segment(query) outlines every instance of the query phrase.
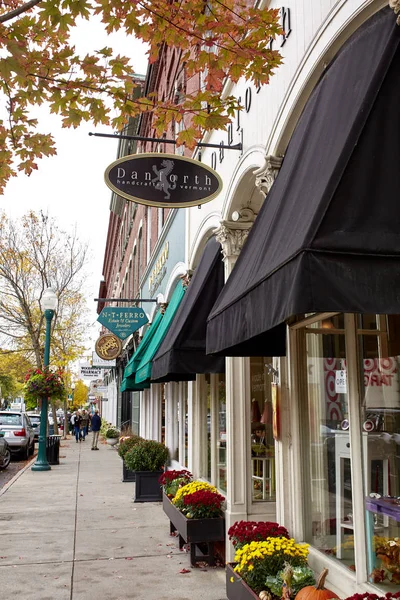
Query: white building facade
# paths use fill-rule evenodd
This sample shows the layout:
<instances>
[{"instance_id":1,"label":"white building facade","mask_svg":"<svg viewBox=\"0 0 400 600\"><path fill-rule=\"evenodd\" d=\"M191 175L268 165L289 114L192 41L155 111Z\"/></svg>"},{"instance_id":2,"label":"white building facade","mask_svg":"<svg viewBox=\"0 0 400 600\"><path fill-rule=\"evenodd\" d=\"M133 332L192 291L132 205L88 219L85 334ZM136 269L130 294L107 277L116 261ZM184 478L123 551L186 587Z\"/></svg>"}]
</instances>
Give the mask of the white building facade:
<instances>
[{"instance_id":1,"label":"white building facade","mask_svg":"<svg viewBox=\"0 0 400 600\"><path fill-rule=\"evenodd\" d=\"M328 587L343 597L379 587L379 592L398 589L395 578L377 584L372 581L372 570L380 566L370 542L375 534L391 539L398 535L396 518L375 515L371 534L371 514L366 509L367 494L399 495L396 436L397 430L396 410L400 410L400 399L397 389L397 350L387 348L388 337L393 336L394 322L373 314L362 317L333 312L300 316L287 327L285 356L226 356L225 372L197 375L195 380L152 385L145 397L155 399L160 413L162 405L156 399L162 386L165 403L165 439L173 457L173 466L187 467L196 478L203 478L216 485L227 499L226 528L240 520L272 520L286 526L297 540L311 543L310 564L317 571L329 566ZM244 107L226 133L216 132L208 134L203 141L215 144L235 145L241 141L243 150L201 149L201 161L217 170L224 183L222 194L208 204L186 210L186 254L189 271L195 271L208 240L213 237L220 241L227 281L256 218L280 169L287 147L302 111L328 65L353 33L374 14L386 6L387 2L352 0L288 1L284 6L272 1L270 7L280 9L285 36L273 42L273 47L280 49L284 60L269 84L259 89L251 83L227 84L224 93L237 95ZM375 377L376 399L365 403L365 394L372 386L360 387L360 377L365 379L368 367ZM155 437L154 425L161 419L147 408L148 418L143 419L143 435ZM389 356L389 387L382 383L382 361ZM233 549L227 538L226 561L233 560ZM358 343L361 336L369 340L362 352Z\"/></svg>"}]
</instances>

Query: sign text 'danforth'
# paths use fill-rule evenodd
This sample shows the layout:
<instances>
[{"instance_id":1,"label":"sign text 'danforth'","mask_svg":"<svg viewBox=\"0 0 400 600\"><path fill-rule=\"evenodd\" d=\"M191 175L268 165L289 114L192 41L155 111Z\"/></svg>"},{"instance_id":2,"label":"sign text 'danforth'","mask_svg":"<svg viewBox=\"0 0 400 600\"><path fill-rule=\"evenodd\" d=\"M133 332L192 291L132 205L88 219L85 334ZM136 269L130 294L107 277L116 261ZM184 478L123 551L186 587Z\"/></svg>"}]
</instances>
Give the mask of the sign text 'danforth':
<instances>
[{"instance_id":1,"label":"sign text 'danforth'","mask_svg":"<svg viewBox=\"0 0 400 600\"><path fill-rule=\"evenodd\" d=\"M152 206L177 208L200 205L213 199L219 194L222 188L222 180L216 171L198 161L188 158L172 154L147 153L143 154L130 155L117 160L108 167L105 173L105 181L108 187L120 196L138 203Z\"/></svg>"}]
</instances>

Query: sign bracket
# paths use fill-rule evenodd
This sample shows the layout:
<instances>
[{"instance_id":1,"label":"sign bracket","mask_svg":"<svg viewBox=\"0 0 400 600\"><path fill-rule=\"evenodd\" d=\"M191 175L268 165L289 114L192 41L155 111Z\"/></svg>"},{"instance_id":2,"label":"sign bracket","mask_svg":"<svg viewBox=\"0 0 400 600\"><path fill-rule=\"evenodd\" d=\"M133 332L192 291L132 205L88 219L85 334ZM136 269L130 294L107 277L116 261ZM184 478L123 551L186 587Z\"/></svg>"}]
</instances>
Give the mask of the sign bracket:
<instances>
[{"instance_id":1,"label":"sign bracket","mask_svg":"<svg viewBox=\"0 0 400 600\"><path fill-rule=\"evenodd\" d=\"M117 139L125 139L137 141L151 142L155 142L171 144L177 145L177 141L173 139L148 137L135 135L115 134L111 134L95 133L89 132L88 136L103 137ZM197 142L197 147L201 147L214 148L226 150L237 150L241 152L243 150L243 146L241 142L231 145Z\"/></svg>"},{"instance_id":2,"label":"sign bracket","mask_svg":"<svg viewBox=\"0 0 400 600\"><path fill-rule=\"evenodd\" d=\"M133 299L127 298L126 298L95 298L94 301L99 302L128 302L132 303L147 302L157 302L157 299L134 298Z\"/></svg>"}]
</instances>

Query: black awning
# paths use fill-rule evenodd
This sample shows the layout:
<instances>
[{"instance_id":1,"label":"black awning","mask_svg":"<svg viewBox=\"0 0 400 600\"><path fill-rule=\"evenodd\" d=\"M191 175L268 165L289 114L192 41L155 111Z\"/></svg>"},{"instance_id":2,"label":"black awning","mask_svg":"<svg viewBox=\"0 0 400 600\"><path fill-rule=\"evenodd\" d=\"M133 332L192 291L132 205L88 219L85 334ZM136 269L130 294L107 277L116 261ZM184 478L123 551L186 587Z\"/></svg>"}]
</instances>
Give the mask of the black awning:
<instances>
[{"instance_id":1,"label":"black awning","mask_svg":"<svg viewBox=\"0 0 400 600\"><path fill-rule=\"evenodd\" d=\"M224 271L220 244L212 237L208 242L184 297L165 338L153 360L151 381L182 381L195 379L196 373L220 373L225 371L225 359L206 355L206 324L208 315L218 296L224 284Z\"/></svg>"},{"instance_id":2,"label":"black awning","mask_svg":"<svg viewBox=\"0 0 400 600\"><path fill-rule=\"evenodd\" d=\"M392 10L385 8L368 20L346 43L326 71L308 101L290 141L281 170L258 216L235 266L209 317L207 336L207 352L229 355L280 355L284 353L285 329L282 324L291 316L303 313L333 311L364 313L400 313L400 52L399 48L400 30Z\"/></svg>"}]
</instances>

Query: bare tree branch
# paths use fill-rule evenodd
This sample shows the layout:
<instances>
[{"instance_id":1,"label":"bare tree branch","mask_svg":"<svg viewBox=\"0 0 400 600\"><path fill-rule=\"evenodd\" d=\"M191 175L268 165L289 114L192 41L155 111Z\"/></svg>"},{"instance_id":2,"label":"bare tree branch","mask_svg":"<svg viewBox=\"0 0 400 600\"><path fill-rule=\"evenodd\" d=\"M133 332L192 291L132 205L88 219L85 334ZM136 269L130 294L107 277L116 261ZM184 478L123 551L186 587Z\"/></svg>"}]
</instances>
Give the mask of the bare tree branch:
<instances>
[{"instance_id":1,"label":"bare tree branch","mask_svg":"<svg viewBox=\"0 0 400 600\"><path fill-rule=\"evenodd\" d=\"M26 3L20 7L9 12L1 16L0 17L0 23L3 23L12 19L29 10L41 2L43 0L30 0L30 1Z\"/></svg>"}]
</instances>

